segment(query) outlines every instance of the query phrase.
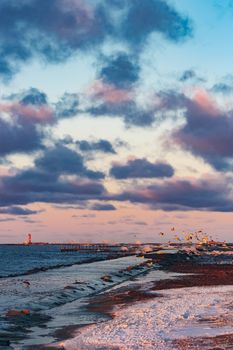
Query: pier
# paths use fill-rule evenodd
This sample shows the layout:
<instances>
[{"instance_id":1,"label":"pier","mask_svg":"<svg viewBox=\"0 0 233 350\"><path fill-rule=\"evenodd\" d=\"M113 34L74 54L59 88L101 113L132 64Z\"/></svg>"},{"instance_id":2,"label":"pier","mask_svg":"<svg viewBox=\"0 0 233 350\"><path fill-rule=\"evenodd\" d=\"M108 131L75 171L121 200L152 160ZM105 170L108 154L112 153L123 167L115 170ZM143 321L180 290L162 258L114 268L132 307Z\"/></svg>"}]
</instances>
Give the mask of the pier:
<instances>
[{"instance_id":1,"label":"pier","mask_svg":"<svg viewBox=\"0 0 233 350\"><path fill-rule=\"evenodd\" d=\"M132 254L136 254L139 248L139 246L138 245L126 244L115 244L95 243L74 243L70 244L66 244L61 246L61 252L76 252L80 251L93 252L98 252L115 253L119 253L128 255L134 253Z\"/></svg>"},{"instance_id":2,"label":"pier","mask_svg":"<svg viewBox=\"0 0 233 350\"><path fill-rule=\"evenodd\" d=\"M113 246L109 246L105 244L92 244L79 243L75 243L71 244L61 245L61 252L65 252L84 251L94 251L98 252L98 251L102 252L106 252L111 251L111 247L115 247Z\"/></svg>"}]
</instances>

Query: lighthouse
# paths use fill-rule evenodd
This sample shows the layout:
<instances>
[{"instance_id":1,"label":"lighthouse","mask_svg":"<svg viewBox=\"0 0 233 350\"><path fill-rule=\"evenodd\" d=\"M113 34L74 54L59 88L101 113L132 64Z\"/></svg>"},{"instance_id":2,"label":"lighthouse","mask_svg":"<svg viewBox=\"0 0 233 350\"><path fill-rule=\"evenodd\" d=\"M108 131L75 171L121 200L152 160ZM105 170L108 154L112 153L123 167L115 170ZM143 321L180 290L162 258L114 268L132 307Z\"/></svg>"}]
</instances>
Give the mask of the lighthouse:
<instances>
[{"instance_id":1,"label":"lighthouse","mask_svg":"<svg viewBox=\"0 0 233 350\"><path fill-rule=\"evenodd\" d=\"M30 245L32 244L32 236L30 232L28 235L28 237L27 244Z\"/></svg>"}]
</instances>

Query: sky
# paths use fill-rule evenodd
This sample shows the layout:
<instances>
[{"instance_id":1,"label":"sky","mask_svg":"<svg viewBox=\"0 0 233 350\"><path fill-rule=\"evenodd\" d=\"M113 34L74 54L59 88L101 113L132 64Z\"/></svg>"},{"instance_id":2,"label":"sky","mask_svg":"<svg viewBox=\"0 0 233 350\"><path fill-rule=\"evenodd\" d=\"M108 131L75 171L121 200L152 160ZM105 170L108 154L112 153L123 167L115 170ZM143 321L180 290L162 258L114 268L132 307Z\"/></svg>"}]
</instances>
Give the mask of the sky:
<instances>
[{"instance_id":1,"label":"sky","mask_svg":"<svg viewBox=\"0 0 233 350\"><path fill-rule=\"evenodd\" d=\"M211 235L214 239L232 241L233 212L233 71L232 66L233 0L18 0L1 0L0 5L1 20L0 25L0 243L23 243L29 231L36 242L153 242L172 240L177 233L201 230Z\"/></svg>"}]
</instances>

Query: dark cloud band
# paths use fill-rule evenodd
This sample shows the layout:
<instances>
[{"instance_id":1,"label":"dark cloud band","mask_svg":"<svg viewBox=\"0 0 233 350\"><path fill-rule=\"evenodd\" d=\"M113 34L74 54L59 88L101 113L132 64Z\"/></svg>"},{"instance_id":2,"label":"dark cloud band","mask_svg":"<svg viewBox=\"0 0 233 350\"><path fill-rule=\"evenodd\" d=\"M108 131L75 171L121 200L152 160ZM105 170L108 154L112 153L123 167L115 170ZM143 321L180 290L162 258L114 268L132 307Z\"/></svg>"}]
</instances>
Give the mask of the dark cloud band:
<instances>
[{"instance_id":1,"label":"dark cloud band","mask_svg":"<svg viewBox=\"0 0 233 350\"><path fill-rule=\"evenodd\" d=\"M166 163L159 162L155 163L152 163L145 159L133 159L135 160L130 160L125 164L115 164L110 170L110 175L117 179L143 178L157 178L172 177L174 174L174 170L172 166Z\"/></svg>"}]
</instances>

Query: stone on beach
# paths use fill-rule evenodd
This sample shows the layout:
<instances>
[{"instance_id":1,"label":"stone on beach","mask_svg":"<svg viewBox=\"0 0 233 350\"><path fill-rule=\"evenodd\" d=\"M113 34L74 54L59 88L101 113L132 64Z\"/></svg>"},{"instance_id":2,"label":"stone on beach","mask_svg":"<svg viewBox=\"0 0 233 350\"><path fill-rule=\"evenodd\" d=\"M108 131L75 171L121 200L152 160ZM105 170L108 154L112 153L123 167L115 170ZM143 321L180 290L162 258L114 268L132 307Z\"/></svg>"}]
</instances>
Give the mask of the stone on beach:
<instances>
[{"instance_id":1,"label":"stone on beach","mask_svg":"<svg viewBox=\"0 0 233 350\"><path fill-rule=\"evenodd\" d=\"M20 310L10 309L12 310L8 310L6 313L7 318L8 317L23 316L28 315L30 314L30 310L26 309Z\"/></svg>"},{"instance_id":2,"label":"stone on beach","mask_svg":"<svg viewBox=\"0 0 233 350\"><path fill-rule=\"evenodd\" d=\"M107 275L103 276L100 278L105 282L113 282L111 276Z\"/></svg>"}]
</instances>

